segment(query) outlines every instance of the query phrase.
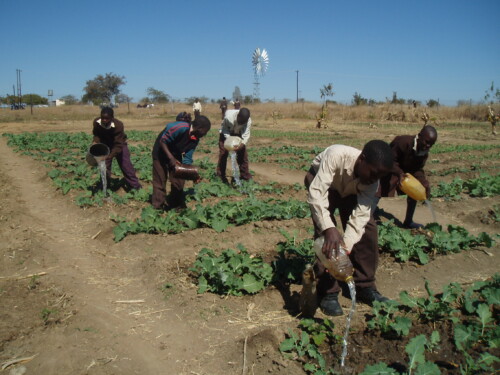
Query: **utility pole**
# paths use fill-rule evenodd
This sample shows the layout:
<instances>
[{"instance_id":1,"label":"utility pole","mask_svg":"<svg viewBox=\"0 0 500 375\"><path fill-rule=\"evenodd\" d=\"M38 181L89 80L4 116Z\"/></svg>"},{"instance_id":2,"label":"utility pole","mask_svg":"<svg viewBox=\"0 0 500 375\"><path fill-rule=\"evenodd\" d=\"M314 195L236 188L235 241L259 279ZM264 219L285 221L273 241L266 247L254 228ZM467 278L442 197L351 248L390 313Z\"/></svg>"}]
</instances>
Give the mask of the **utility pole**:
<instances>
[{"instance_id":1,"label":"utility pole","mask_svg":"<svg viewBox=\"0 0 500 375\"><path fill-rule=\"evenodd\" d=\"M299 93L298 84L299 76L299 72L300 71L296 70L296 101L298 104L299 100Z\"/></svg>"},{"instance_id":2,"label":"utility pole","mask_svg":"<svg viewBox=\"0 0 500 375\"><path fill-rule=\"evenodd\" d=\"M20 69L16 69L17 87L17 92L19 108L21 108L22 97L21 82L21 71Z\"/></svg>"}]
</instances>

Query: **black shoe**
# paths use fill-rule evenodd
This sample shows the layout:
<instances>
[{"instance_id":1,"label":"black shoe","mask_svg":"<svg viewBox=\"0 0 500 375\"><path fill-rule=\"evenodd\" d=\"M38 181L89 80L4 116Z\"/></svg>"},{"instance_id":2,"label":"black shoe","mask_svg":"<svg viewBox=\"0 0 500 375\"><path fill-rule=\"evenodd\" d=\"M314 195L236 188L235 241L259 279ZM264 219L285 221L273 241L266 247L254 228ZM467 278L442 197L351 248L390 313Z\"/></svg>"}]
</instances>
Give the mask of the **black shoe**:
<instances>
[{"instance_id":1,"label":"black shoe","mask_svg":"<svg viewBox=\"0 0 500 375\"><path fill-rule=\"evenodd\" d=\"M389 301L389 298L382 296L375 288L371 287L367 287L365 288L361 288L357 290L356 297L358 301L366 304L370 306L373 306L373 302L376 301L381 302L385 302Z\"/></svg>"},{"instance_id":2,"label":"black shoe","mask_svg":"<svg viewBox=\"0 0 500 375\"><path fill-rule=\"evenodd\" d=\"M407 223L403 223L403 227L407 229L419 229L425 227L422 224L416 223L412 221L413 222Z\"/></svg>"},{"instance_id":3,"label":"black shoe","mask_svg":"<svg viewBox=\"0 0 500 375\"><path fill-rule=\"evenodd\" d=\"M339 316L343 315L343 311L338 301L338 293L331 293L333 294L328 294L324 297L323 298L320 303L320 308L322 312L326 315L331 316Z\"/></svg>"}]
</instances>

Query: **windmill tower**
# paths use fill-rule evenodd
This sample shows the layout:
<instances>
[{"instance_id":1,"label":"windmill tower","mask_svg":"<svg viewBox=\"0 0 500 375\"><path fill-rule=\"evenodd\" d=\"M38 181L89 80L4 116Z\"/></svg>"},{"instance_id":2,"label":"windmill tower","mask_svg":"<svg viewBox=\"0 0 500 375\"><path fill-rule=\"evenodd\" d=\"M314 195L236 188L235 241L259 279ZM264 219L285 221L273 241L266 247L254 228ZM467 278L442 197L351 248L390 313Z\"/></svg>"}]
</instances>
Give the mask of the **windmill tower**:
<instances>
[{"instance_id":1,"label":"windmill tower","mask_svg":"<svg viewBox=\"0 0 500 375\"><path fill-rule=\"evenodd\" d=\"M254 72L254 89L253 96L254 100L256 99L260 99L260 90L259 86L260 84L259 79L264 75L267 70L269 63L269 59L267 51L264 49L256 48L252 55L252 64Z\"/></svg>"}]
</instances>

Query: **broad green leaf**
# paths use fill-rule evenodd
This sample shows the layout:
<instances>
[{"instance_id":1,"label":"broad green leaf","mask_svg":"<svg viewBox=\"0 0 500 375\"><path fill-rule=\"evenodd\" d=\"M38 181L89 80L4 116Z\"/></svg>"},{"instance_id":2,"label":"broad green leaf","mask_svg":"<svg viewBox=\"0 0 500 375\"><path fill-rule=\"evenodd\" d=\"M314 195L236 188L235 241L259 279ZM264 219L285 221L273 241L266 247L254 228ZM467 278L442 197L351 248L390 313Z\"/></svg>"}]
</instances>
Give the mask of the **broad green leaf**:
<instances>
[{"instance_id":1,"label":"broad green leaf","mask_svg":"<svg viewBox=\"0 0 500 375\"><path fill-rule=\"evenodd\" d=\"M219 233L225 231L229 224L229 222L225 219L222 219L218 220L211 222L211 226L215 231Z\"/></svg>"},{"instance_id":2,"label":"broad green leaf","mask_svg":"<svg viewBox=\"0 0 500 375\"><path fill-rule=\"evenodd\" d=\"M424 265L428 263L429 262L429 258L427 254L422 250L424 249L418 249L417 252L417 254L420 264Z\"/></svg>"},{"instance_id":3,"label":"broad green leaf","mask_svg":"<svg viewBox=\"0 0 500 375\"><path fill-rule=\"evenodd\" d=\"M477 237L477 242L480 244L484 244L487 248L491 248L495 242L492 237L485 232L481 232Z\"/></svg>"},{"instance_id":4,"label":"broad green leaf","mask_svg":"<svg viewBox=\"0 0 500 375\"><path fill-rule=\"evenodd\" d=\"M426 361L426 362L419 364L415 372L413 373L416 375L441 375L441 372L439 368L436 364L432 362Z\"/></svg>"},{"instance_id":5,"label":"broad green leaf","mask_svg":"<svg viewBox=\"0 0 500 375\"><path fill-rule=\"evenodd\" d=\"M488 305L486 304L481 304L477 307L476 311L479 317L482 327L481 335L485 334L484 333L485 326L493 320L492 318L492 314Z\"/></svg>"},{"instance_id":6,"label":"broad green leaf","mask_svg":"<svg viewBox=\"0 0 500 375\"><path fill-rule=\"evenodd\" d=\"M312 373L316 370L316 365L312 363L305 363L303 367L305 371Z\"/></svg>"},{"instance_id":7,"label":"broad green leaf","mask_svg":"<svg viewBox=\"0 0 500 375\"><path fill-rule=\"evenodd\" d=\"M189 229L194 229L198 227L198 222L194 220L193 219L186 216L184 216L180 218L186 225Z\"/></svg>"},{"instance_id":8,"label":"broad green leaf","mask_svg":"<svg viewBox=\"0 0 500 375\"><path fill-rule=\"evenodd\" d=\"M288 338L281 342L280 346L279 348L281 352L288 352L292 350L295 346L295 340L292 338Z\"/></svg>"},{"instance_id":9,"label":"broad green leaf","mask_svg":"<svg viewBox=\"0 0 500 375\"><path fill-rule=\"evenodd\" d=\"M479 359L479 363L483 363L489 366L495 363L499 363L500 362L500 358L497 357L487 352L483 353L482 353Z\"/></svg>"},{"instance_id":10,"label":"broad green leaf","mask_svg":"<svg viewBox=\"0 0 500 375\"><path fill-rule=\"evenodd\" d=\"M400 291L399 298L400 300L403 305L412 308L414 308L418 306L417 299L413 297L410 296L407 291L402 291L401 293Z\"/></svg>"},{"instance_id":11,"label":"broad green leaf","mask_svg":"<svg viewBox=\"0 0 500 375\"><path fill-rule=\"evenodd\" d=\"M431 348L434 348L438 343L439 345L440 340L440 336L439 331L433 331L431 334L430 340L430 344L429 344Z\"/></svg>"},{"instance_id":12,"label":"broad green leaf","mask_svg":"<svg viewBox=\"0 0 500 375\"><path fill-rule=\"evenodd\" d=\"M325 332L321 332L318 334L312 335L312 337L313 341L316 346L320 346L324 341L326 338L326 334Z\"/></svg>"},{"instance_id":13,"label":"broad green leaf","mask_svg":"<svg viewBox=\"0 0 500 375\"><path fill-rule=\"evenodd\" d=\"M205 277L204 276L200 276L198 279L198 288L197 293L200 294L201 294L207 291L208 287L208 283Z\"/></svg>"},{"instance_id":14,"label":"broad green leaf","mask_svg":"<svg viewBox=\"0 0 500 375\"><path fill-rule=\"evenodd\" d=\"M416 365L425 361L424 353L425 347L427 340L426 336L422 334L422 335L417 336L410 340L405 349L405 350L409 357L409 369L415 369Z\"/></svg>"},{"instance_id":15,"label":"broad green leaf","mask_svg":"<svg viewBox=\"0 0 500 375\"><path fill-rule=\"evenodd\" d=\"M364 370L360 375L396 375L399 373L390 367L386 364L382 362L381 362L374 365L367 365Z\"/></svg>"},{"instance_id":16,"label":"broad green leaf","mask_svg":"<svg viewBox=\"0 0 500 375\"><path fill-rule=\"evenodd\" d=\"M454 338L455 344L459 350L463 350L467 349L471 343L476 341L479 335L472 326L456 325L454 332Z\"/></svg>"},{"instance_id":17,"label":"broad green leaf","mask_svg":"<svg viewBox=\"0 0 500 375\"><path fill-rule=\"evenodd\" d=\"M301 341L300 343L302 347L305 347L309 345L310 341L310 337L308 333L304 331L301 331Z\"/></svg>"},{"instance_id":18,"label":"broad green leaf","mask_svg":"<svg viewBox=\"0 0 500 375\"><path fill-rule=\"evenodd\" d=\"M402 336L407 336L412 325L412 323L410 319L406 317L396 317L395 319L395 323L394 323L390 326L397 332L399 336L404 335Z\"/></svg>"},{"instance_id":19,"label":"broad green leaf","mask_svg":"<svg viewBox=\"0 0 500 375\"><path fill-rule=\"evenodd\" d=\"M245 274L244 276L243 274L243 282L242 289L251 294L253 294L263 289L265 284L261 281L257 280L256 279L253 275L249 274Z\"/></svg>"},{"instance_id":20,"label":"broad green leaf","mask_svg":"<svg viewBox=\"0 0 500 375\"><path fill-rule=\"evenodd\" d=\"M482 294L486 299L487 303L490 305L500 305L500 289L496 288L488 288L483 291Z\"/></svg>"}]
</instances>

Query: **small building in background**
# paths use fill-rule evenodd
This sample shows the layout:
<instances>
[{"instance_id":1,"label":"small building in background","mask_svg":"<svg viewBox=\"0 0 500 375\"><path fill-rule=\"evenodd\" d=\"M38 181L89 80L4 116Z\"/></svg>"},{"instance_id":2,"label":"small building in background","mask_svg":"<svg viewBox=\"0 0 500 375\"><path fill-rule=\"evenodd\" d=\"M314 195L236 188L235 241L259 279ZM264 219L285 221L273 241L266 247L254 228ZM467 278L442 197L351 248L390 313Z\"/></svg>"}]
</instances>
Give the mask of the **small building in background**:
<instances>
[{"instance_id":1,"label":"small building in background","mask_svg":"<svg viewBox=\"0 0 500 375\"><path fill-rule=\"evenodd\" d=\"M64 100L57 99L53 101L48 102L50 103L50 106L61 106L66 104Z\"/></svg>"}]
</instances>

